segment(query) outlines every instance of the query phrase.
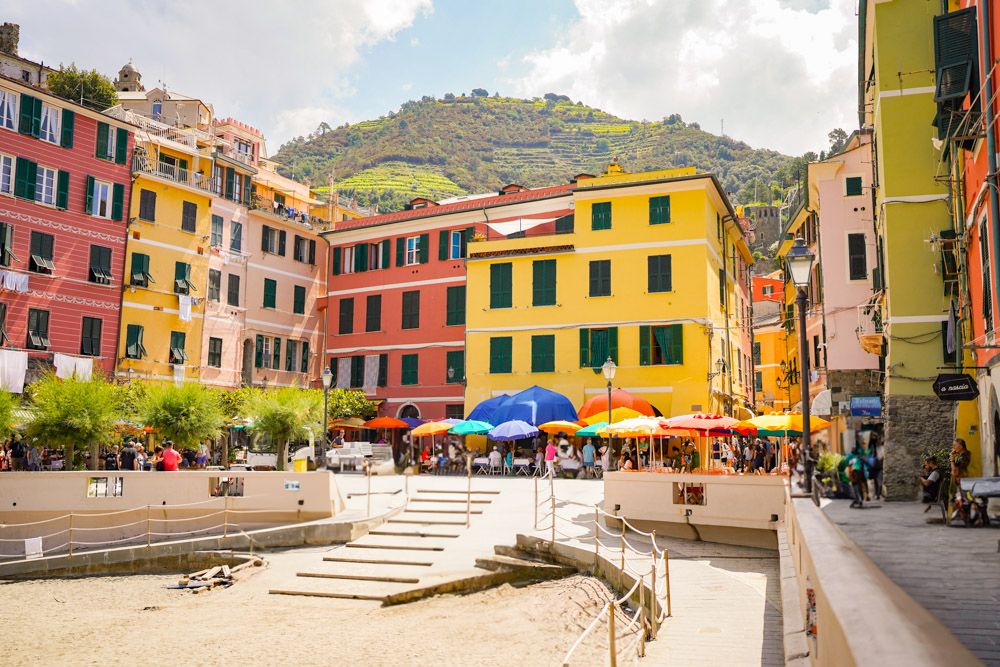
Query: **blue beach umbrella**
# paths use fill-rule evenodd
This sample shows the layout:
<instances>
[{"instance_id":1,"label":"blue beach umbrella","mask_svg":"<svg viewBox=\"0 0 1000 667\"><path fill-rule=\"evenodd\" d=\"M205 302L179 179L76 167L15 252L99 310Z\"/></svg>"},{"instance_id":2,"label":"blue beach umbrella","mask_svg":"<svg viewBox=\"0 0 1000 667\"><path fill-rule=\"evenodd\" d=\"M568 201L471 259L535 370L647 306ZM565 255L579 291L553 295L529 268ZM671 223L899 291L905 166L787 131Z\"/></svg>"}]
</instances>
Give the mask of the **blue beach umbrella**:
<instances>
[{"instance_id":1,"label":"blue beach umbrella","mask_svg":"<svg viewBox=\"0 0 1000 667\"><path fill-rule=\"evenodd\" d=\"M511 420L500 424L488 432L487 437L492 440L503 441L509 441L533 437L539 433L538 429L530 424L520 420Z\"/></svg>"},{"instance_id":2,"label":"blue beach umbrella","mask_svg":"<svg viewBox=\"0 0 1000 667\"><path fill-rule=\"evenodd\" d=\"M490 421L496 423L519 420L535 426L548 422L561 420L573 422L577 421L577 413L571 401L565 396L556 392L537 386L533 386L510 397L498 407Z\"/></svg>"},{"instance_id":3,"label":"blue beach umbrella","mask_svg":"<svg viewBox=\"0 0 1000 667\"><path fill-rule=\"evenodd\" d=\"M497 408L510 397L508 394L502 394L482 401L470 412L467 418L469 420L475 420L489 423L493 423L493 416Z\"/></svg>"}]
</instances>

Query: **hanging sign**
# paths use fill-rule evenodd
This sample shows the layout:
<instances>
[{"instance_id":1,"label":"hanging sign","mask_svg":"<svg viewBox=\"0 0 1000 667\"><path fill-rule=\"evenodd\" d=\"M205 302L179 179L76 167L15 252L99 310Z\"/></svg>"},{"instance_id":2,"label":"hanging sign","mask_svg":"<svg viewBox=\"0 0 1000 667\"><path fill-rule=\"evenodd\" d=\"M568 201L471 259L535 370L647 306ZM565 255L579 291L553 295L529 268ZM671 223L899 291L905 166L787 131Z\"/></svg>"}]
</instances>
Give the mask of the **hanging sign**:
<instances>
[{"instance_id":1,"label":"hanging sign","mask_svg":"<svg viewBox=\"0 0 1000 667\"><path fill-rule=\"evenodd\" d=\"M934 391L940 400L956 401L973 400L979 396L978 386L974 378L967 374L954 374L944 373L937 376L933 386Z\"/></svg>"}]
</instances>

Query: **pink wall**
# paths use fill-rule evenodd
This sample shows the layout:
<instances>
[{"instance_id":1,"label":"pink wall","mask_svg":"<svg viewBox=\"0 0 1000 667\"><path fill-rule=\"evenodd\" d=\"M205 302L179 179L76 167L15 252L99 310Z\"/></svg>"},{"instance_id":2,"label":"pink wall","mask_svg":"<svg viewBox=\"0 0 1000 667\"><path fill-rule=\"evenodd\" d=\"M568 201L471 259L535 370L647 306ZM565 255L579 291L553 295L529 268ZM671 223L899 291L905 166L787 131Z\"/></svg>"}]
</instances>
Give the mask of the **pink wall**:
<instances>
[{"instance_id":1,"label":"pink wall","mask_svg":"<svg viewBox=\"0 0 1000 667\"><path fill-rule=\"evenodd\" d=\"M223 217L223 231L222 244L209 250L209 269L221 272L219 302L207 299L208 291L207 284L203 291L206 296L201 365L201 380L208 384L237 388L241 384L242 356L242 345L245 329L248 248L246 238L249 221L246 207L220 197L214 197L212 201L211 214ZM220 369L208 365L209 339L214 337L222 339L222 356ZM228 284L231 273L240 277L239 307L228 305ZM242 252L231 251L232 225L233 220L243 223Z\"/></svg>"}]
</instances>

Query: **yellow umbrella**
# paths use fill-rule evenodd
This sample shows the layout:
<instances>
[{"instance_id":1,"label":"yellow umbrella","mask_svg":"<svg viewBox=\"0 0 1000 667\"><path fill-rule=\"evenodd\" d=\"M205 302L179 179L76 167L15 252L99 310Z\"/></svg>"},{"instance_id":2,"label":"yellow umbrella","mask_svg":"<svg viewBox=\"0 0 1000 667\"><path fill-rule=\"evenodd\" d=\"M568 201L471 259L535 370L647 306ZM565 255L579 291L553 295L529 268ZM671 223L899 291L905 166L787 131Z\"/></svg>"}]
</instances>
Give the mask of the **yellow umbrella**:
<instances>
[{"instance_id":1,"label":"yellow umbrella","mask_svg":"<svg viewBox=\"0 0 1000 667\"><path fill-rule=\"evenodd\" d=\"M606 427L606 430L609 435L616 437L646 437L659 434L661 430L660 422L659 418L641 416L627 419L613 423Z\"/></svg>"},{"instance_id":2,"label":"yellow umbrella","mask_svg":"<svg viewBox=\"0 0 1000 667\"><path fill-rule=\"evenodd\" d=\"M611 424L630 419L644 416L636 410L625 407L617 407L612 410L611 415ZM608 416L607 413L599 413L583 419L584 422L589 425L602 421L606 421Z\"/></svg>"},{"instance_id":3,"label":"yellow umbrella","mask_svg":"<svg viewBox=\"0 0 1000 667\"><path fill-rule=\"evenodd\" d=\"M810 432L814 433L830 426L831 422L814 415L810 415ZM793 430L802 431L803 421L803 417L801 413L794 413L792 416L792 420Z\"/></svg>"},{"instance_id":4,"label":"yellow umbrella","mask_svg":"<svg viewBox=\"0 0 1000 667\"><path fill-rule=\"evenodd\" d=\"M539 430L549 434L556 434L563 433L571 435L583 427L573 422L558 420L545 423L537 427Z\"/></svg>"},{"instance_id":5,"label":"yellow umbrella","mask_svg":"<svg viewBox=\"0 0 1000 667\"><path fill-rule=\"evenodd\" d=\"M446 422L428 422L416 427L410 431L410 436L431 436L446 433L452 428L453 424Z\"/></svg>"},{"instance_id":6,"label":"yellow umbrella","mask_svg":"<svg viewBox=\"0 0 1000 667\"><path fill-rule=\"evenodd\" d=\"M771 413L740 422L732 427L736 431L765 432L760 434L782 434L789 431L802 432L803 422L801 413ZM829 426L830 422L815 416L810 416L810 432L815 432Z\"/></svg>"}]
</instances>

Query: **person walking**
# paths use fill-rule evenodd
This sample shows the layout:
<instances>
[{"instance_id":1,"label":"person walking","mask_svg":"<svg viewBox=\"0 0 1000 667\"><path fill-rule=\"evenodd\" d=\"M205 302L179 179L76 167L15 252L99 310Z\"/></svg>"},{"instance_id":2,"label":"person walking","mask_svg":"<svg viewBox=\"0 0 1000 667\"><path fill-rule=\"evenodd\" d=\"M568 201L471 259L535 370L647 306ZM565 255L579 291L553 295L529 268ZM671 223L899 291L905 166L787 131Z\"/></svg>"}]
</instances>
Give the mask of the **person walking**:
<instances>
[{"instance_id":1,"label":"person walking","mask_svg":"<svg viewBox=\"0 0 1000 667\"><path fill-rule=\"evenodd\" d=\"M544 454L544 458L546 466L546 473L550 478L554 478L555 472L555 460L559 451L552 439L548 439Z\"/></svg>"},{"instance_id":2,"label":"person walking","mask_svg":"<svg viewBox=\"0 0 1000 667\"><path fill-rule=\"evenodd\" d=\"M10 452L11 460L11 467L13 471L23 471L24 467L25 447L23 441L16 437L11 446Z\"/></svg>"},{"instance_id":3,"label":"person walking","mask_svg":"<svg viewBox=\"0 0 1000 667\"><path fill-rule=\"evenodd\" d=\"M590 439L588 439L582 450L583 461L582 464L584 478L590 478L594 476L594 469L596 457L596 451L595 447Z\"/></svg>"},{"instance_id":4,"label":"person walking","mask_svg":"<svg viewBox=\"0 0 1000 667\"><path fill-rule=\"evenodd\" d=\"M115 445L111 451L106 454L105 459L105 470L120 470L119 451L119 446Z\"/></svg>"},{"instance_id":5,"label":"person walking","mask_svg":"<svg viewBox=\"0 0 1000 667\"><path fill-rule=\"evenodd\" d=\"M119 452L118 461L121 470L137 470L137 453L134 442L130 440L126 442L125 447Z\"/></svg>"},{"instance_id":6,"label":"person walking","mask_svg":"<svg viewBox=\"0 0 1000 667\"><path fill-rule=\"evenodd\" d=\"M865 488L867 485L867 474L866 453L862 450L860 445L856 445L854 450L848 457L848 465L847 470L853 497L850 507L861 509L865 498Z\"/></svg>"},{"instance_id":7,"label":"person walking","mask_svg":"<svg viewBox=\"0 0 1000 667\"><path fill-rule=\"evenodd\" d=\"M181 454L174 449L174 443L167 439L164 443L164 450L162 456L163 466L163 470L168 471L177 471L183 458Z\"/></svg>"}]
</instances>

